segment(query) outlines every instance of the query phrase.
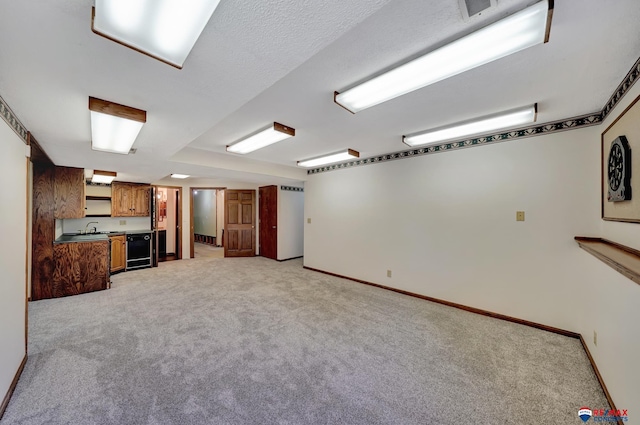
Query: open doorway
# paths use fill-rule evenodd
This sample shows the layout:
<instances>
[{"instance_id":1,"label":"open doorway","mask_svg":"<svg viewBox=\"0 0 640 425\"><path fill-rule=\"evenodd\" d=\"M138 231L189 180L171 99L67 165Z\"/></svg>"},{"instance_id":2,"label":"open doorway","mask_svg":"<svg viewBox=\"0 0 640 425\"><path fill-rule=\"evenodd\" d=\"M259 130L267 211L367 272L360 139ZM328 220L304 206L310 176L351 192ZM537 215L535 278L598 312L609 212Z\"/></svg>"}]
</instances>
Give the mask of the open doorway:
<instances>
[{"instance_id":1,"label":"open doorway","mask_svg":"<svg viewBox=\"0 0 640 425\"><path fill-rule=\"evenodd\" d=\"M178 187L155 187L155 221L157 252L157 258L159 262L166 261L177 260L182 258L181 247L181 234L180 230L181 216L181 194L182 188Z\"/></svg>"},{"instance_id":2,"label":"open doorway","mask_svg":"<svg viewBox=\"0 0 640 425\"><path fill-rule=\"evenodd\" d=\"M191 258L224 258L224 204L225 188L215 187L211 188L203 187L192 188L190 196L191 222L191 245L190 254Z\"/></svg>"}]
</instances>

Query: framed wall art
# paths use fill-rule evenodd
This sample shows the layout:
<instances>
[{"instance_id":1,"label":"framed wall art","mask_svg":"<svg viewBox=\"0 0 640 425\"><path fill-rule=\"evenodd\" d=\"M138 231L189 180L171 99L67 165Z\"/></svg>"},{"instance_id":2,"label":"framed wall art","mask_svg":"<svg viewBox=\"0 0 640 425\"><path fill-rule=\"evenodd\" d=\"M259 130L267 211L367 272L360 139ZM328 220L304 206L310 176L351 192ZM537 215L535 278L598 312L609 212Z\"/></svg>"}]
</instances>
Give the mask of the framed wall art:
<instances>
[{"instance_id":1,"label":"framed wall art","mask_svg":"<svg viewBox=\"0 0 640 425\"><path fill-rule=\"evenodd\" d=\"M602 219L607 220L640 223L640 96L638 96L602 134L601 141L601 163L602 167L601 182L601 205Z\"/></svg>"}]
</instances>

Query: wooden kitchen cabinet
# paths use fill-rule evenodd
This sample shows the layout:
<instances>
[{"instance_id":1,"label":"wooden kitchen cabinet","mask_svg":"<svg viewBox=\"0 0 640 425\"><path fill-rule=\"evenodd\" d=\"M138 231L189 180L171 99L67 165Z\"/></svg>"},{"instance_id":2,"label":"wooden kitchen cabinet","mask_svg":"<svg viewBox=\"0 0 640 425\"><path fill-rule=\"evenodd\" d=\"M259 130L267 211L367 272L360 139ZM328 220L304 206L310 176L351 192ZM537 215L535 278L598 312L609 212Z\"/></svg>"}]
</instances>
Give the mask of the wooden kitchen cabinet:
<instances>
[{"instance_id":1,"label":"wooden kitchen cabinet","mask_svg":"<svg viewBox=\"0 0 640 425\"><path fill-rule=\"evenodd\" d=\"M134 185L132 190L134 194L133 199L133 215L143 217L150 216L150 185Z\"/></svg>"},{"instance_id":2,"label":"wooden kitchen cabinet","mask_svg":"<svg viewBox=\"0 0 640 425\"><path fill-rule=\"evenodd\" d=\"M109 245L108 240L89 242L75 242L54 244L53 248L54 266L51 293L52 298L74 295L89 292L108 289L110 281L109 276Z\"/></svg>"},{"instance_id":3,"label":"wooden kitchen cabinet","mask_svg":"<svg viewBox=\"0 0 640 425\"><path fill-rule=\"evenodd\" d=\"M111 205L113 217L146 217L150 215L150 185L118 182L112 183L112 194Z\"/></svg>"},{"instance_id":4,"label":"wooden kitchen cabinet","mask_svg":"<svg viewBox=\"0 0 640 425\"><path fill-rule=\"evenodd\" d=\"M112 194L111 206L112 212L112 217L116 217L131 216L131 192L129 184L122 183L118 183L114 182L111 186Z\"/></svg>"},{"instance_id":5,"label":"wooden kitchen cabinet","mask_svg":"<svg viewBox=\"0 0 640 425\"><path fill-rule=\"evenodd\" d=\"M84 169L67 167L55 167L54 176L54 219L83 218L85 215L85 193L86 187Z\"/></svg>"},{"instance_id":6,"label":"wooden kitchen cabinet","mask_svg":"<svg viewBox=\"0 0 640 425\"><path fill-rule=\"evenodd\" d=\"M110 269L111 273L117 272L125 269L126 265L126 235L117 235L115 236L110 236L109 238L111 242L111 258Z\"/></svg>"}]
</instances>

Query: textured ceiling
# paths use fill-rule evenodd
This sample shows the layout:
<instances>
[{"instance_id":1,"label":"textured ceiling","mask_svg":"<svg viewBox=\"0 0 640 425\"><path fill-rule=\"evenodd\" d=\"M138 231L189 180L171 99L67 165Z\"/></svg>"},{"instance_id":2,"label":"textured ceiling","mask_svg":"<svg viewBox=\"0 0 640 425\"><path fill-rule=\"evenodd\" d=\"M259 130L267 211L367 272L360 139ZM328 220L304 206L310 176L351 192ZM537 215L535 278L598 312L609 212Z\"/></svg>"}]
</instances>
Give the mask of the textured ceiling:
<instances>
[{"instance_id":1,"label":"textured ceiling","mask_svg":"<svg viewBox=\"0 0 640 425\"><path fill-rule=\"evenodd\" d=\"M155 181L172 172L261 183L303 180L306 172L295 167L295 161L348 147L358 150L365 156L401 150L400 135L538 101L540 123L600 110L638 56L640 8L637 0L569 0L555 3L550 42L524 51L353 115L332 103L333 90L340 90L410 57L438 47L532 3L520 0L499 0L497 8L464 22L457 1L391 0L348 1L274 0L258 2L223 0L180 71L91 33L90 25L91 0L33 1L0 1L0 93L57 164L118 171L120 180ZM98 97L146 110L149 118L134 146L139 152L126 156L91 151L87 96ZM296 137L242 157L226 153L223 147L275 120L296 128Z\"/></svg>"}]
</instances>

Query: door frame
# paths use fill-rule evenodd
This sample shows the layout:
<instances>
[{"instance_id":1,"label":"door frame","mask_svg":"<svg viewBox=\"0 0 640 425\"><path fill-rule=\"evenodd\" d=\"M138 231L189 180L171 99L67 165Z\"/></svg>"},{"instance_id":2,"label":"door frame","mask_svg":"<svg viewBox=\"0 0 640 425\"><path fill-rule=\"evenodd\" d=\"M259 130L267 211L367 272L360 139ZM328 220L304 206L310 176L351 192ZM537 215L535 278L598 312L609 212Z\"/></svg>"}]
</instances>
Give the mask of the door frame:
<instances>
[{"instance_id":1,"label":"door frame","mask_svg":"<svg viewBox=\"0 0 640 425\"><path fill-rule=\"evenodd\" d=\"M227 190L227 187L190 187L190 232L190 258L195 258L194 245L194 200L195 191L200 190Z\"/></svg>"},{"instance_id":2,"label":"door frame","mask_svg":"<svg viewBox=\"0 0 640 425\"><path fill-rule=\"evenodd\" d=\"M182 186L156 185L151 185L155 190L152 194L152 209L153 231L156 232L156 261L158 254L158 242L157 238L158 224L158 218L157 197L155 196L158 188L177 189L178 196L176 200L176 249L176 259L179 260L183 258L182 253L182 249L183 245L182 240L182 219L183 215L182 200Z\"/></svg>"}]
</instances>

